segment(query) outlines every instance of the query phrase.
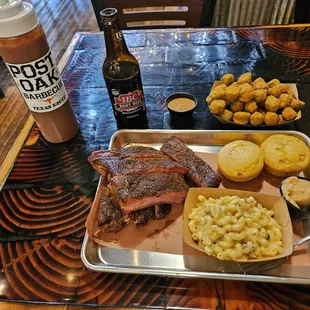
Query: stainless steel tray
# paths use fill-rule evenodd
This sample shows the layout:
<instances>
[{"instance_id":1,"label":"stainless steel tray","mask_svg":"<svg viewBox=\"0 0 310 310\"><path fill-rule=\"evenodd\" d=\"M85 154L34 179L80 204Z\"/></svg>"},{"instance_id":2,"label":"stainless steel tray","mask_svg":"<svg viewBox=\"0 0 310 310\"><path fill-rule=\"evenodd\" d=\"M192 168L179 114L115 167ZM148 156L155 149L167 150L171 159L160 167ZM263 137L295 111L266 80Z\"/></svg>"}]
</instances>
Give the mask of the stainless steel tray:
<instances>
[{"instance_id":1,"label":"stainless steel tray","mask_svg":"<svg viewBox=\"0 0 310 310\"><path fill-rule=\"evenodd\" d=\"M239 280L282 283L301 284L310 284L310 265L294 265L286 264L286 258L279 261L275 261L273 266L260 266L249 271L248 266L234 262L217 260L217 259L192 256L188 256L151 252L106 248L96 244L86 233L83 243L81 253L81 259L87 268L94 271L120 273L154 275L163 276L209 278L218 279ZM222 146L232 141L239 139L244 139L260 144L267 138L272 135L278 133L283 133L293 135L301 139L310 147L310 139L304 134L294 131L197 131L156 130L122 130L115 133L111 138L109 148L120 147L136 144L154 147L158 149L167 138L174 135L186 142L189 147L195 151L217 153ZM310 218L302 222L303 225L304 235L310 234ZM309 245L307 249L310 261L310 248ZM303 171L306 178L309 174L308 171Z\"/></svg>"}]
</instances>

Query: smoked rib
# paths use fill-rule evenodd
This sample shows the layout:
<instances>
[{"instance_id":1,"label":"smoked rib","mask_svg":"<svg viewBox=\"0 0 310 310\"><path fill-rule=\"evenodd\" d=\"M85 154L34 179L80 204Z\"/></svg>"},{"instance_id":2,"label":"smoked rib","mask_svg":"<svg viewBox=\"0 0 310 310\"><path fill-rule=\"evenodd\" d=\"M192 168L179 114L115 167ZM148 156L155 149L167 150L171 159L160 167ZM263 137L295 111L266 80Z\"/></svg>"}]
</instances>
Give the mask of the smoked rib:
<instances>
[{"instance_id":1,"label":"smoked rib","mask_svg":"<svg viewBox=\"0 0 310 310\"><path fill-rule=\"evenodd\" d=\"M146 158L132 159L128 159L110 158L102 157L92 162L93 167L102 175L110 174L112 177L119 174L126 175L158 173L172 173L176 172L178 173L185 174L189 171L187 169L178 163L168 158Z\"/></svg>"},{"instance_id":2,"label":"smoked rib","mask_svg":"<svg viewBox=\"0 0 310 310\"><path fill-rule=\"evenodd\" d=\"M182 174L174 173L154 173L156 174L134 175L119 175L111 178L110 181L109 188L113 198L118 201L120 206L124 211L126 213L157 204L182 203L186 198L188 187L185 182Z\"/></svg>"},{"instance_id":3,"label":"smoked rib","mask_svg":"<svg viewBox=\"0 0 310 310\"><path fill-rule=\"evenodd\" d=\"M161 147L161 151L188 169L188 176L197 186L202 187L218 187L221 182L221 175L216 172L205 162L183 143L175 137L173 136L166 140Z\"/></svg>"}]
</instances>

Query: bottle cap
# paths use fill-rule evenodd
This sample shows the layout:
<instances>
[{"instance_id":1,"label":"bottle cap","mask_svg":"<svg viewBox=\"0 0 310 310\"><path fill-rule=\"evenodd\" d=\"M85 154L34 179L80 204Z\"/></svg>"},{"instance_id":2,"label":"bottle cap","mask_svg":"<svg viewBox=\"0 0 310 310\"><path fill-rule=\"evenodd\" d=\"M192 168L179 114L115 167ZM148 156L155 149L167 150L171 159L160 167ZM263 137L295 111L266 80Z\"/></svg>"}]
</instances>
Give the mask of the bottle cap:
<instances>
[{"instance_id":1,"label":"bottle cap","mask_svg":"<svg viewBox=\"0 0 310 310\"><path fill-rule=\"evenodd\" d=\"M0 0L0 38L6 38L18 36L29 32L35 28L39 24L39 20L33 7L30 3L24 2L20 0Z\"/></svg>"}]
</instances>

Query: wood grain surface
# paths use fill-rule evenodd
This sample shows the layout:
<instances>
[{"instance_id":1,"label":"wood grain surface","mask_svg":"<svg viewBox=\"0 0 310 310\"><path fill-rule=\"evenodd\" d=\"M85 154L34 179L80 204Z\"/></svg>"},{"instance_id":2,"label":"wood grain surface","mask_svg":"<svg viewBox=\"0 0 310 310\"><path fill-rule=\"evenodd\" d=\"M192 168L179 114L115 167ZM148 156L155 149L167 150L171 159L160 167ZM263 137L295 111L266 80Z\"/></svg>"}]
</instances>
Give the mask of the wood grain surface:
<instances>
[{"instance_id":1,"label":"wood grain surface","mask_svg":"<svg viewBox=\"0 0 310 310\"><path fill-rule=\"evenodd\" d=\"M103 34L81 34L64 69L63 75L72 103L81 125L81 131L77 137L68 143L57 146L46 143L36 127L32 130L0 195L0 309L20 310L25 309L100 309L94 306L119 308L186 309L310 309L310 286L301 286L202 279L184 279L149 276L96 273L87 270L80 259L80 252L84 231L83 222L91 205L98 177L87 164L86 158L91 151L101 148L107 148L110 137L116 128L111 108L99 67L104 59ZM265 29L216 30L189 32L138 32L126 33L127 43L140 62L151 128L169 128L169 118L163 103L164 98L172 92L181 90L193 93L198 97L199 103L195 116L197 129L213 128L222 129L221 125L206 112L204 98L214 80L227 71L238 75L248 69L265 78L277 77L286 82L297 82L301 98L305 100L310 94L310 85L308 56L309 34L308 27L293 28ZM76 30L93 29L97 27L89 1L51 1L33 1L38 11L54 52L59 60ZM6 73L0 69L0 78L7 96L15 100L0 101L0 108L12 113L1 114L0 133L3 146L0 156L4 157L28 117L9 76L2 80ZM294 129L310 135L308 103L301 123L283 128ZM15 114L11 111L15 105L18 109Z\"/></svg>"}]
</instances>

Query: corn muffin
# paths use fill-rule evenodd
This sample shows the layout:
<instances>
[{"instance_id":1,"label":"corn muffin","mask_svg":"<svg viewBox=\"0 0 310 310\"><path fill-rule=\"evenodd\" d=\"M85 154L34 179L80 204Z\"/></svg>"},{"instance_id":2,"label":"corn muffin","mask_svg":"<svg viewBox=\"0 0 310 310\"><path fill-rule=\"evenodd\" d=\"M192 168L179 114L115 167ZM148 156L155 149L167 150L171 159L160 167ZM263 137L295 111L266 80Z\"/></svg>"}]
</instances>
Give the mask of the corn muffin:
<instances>
[{"instance_id":1,"label":"corn muffin","mask_svg":"<svg viewBox=\"0 0 310 310\"><path fill-rule=\"evenodd\" d=\"M260 147L253 143L248 141L242 140L237 140L226 145L222 148L218 154L218 167L223 176L230 180L237 182L246 182L254 178L259 175L262 170L264 166L264 155Z\"/></svg>"},{"instance_id":2,"label":"corn muffin","mask_svg":"<svg viewBox=\"0 0 310 310\"><path fill-rule=\"evenodd\" d=\"M296 175L303 170L309 165L310 157L309 150L307 146L304 142L299 139L292 136L279 134L275 134L265 140L261 146L262 151L263 149L264 155L265 167L268 172L276 176L283 177L289 176Z\"/></svg>"}]
</instances>

